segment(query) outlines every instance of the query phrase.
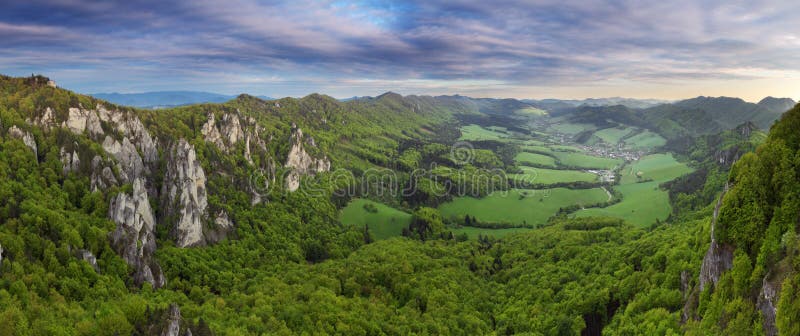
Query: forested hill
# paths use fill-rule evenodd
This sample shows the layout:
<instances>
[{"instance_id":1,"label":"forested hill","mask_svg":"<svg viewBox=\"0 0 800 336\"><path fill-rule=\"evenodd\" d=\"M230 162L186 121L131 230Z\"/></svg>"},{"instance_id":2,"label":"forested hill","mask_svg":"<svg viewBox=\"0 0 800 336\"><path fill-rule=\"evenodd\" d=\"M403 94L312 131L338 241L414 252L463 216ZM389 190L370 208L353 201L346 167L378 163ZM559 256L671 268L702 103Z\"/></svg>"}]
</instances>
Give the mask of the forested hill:
<instances>
[{"instance_id":1,"label":"forested hill","mask_svg":"<svg viewBox=\"0 0 800 336\"><path fill-rule=\"evenodd\" d=\"M796 242L800 107L786 114L755 154L743 154L763 140L751 124L690 143L685 155L702 159L705 181L686 180L689 187L670 189L674 204L687 204L667 221L646 229L614 218L574 218L560 212L542 227L500 238L455 236L433 206L453 196L439 192L441 178L411 180L415 170L428 164L476 173L484 169L511 169L518 150L495 141L475 141L470 162L458 162L450 152L464 122L489 119L510 125L541 116L541 111L520 101L388 94L342 102L321 94L267 101L244 94L222 104L200 104L160 110L144 110L121 106L54 87L46 77L10 78L0 76L0 335L283 335L306 334L378 335L574 335L759 334L763 320L771 331L768 312L775 312L775 327L781 334L797 335ZM357 177L382 168L394 173L400 186L416 188L414 194L395 197L368 195L411 212L405 236L375 241L368 227L342 226L338 209L353 196L339 193ZM719 190L726 180L731 186L720 204L712 243L710 227ZM731 160L719 164L716 152Z\"/></svg>"}]
</instances>

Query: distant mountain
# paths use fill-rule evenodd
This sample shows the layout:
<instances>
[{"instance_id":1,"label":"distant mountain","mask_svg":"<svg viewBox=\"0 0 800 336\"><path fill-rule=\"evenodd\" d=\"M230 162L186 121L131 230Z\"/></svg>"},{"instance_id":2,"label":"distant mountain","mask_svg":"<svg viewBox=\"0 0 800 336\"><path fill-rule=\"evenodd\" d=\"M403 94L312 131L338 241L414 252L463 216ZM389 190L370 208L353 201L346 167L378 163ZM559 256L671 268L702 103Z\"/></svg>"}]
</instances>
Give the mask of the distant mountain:
<instances>
[{"instance_id":1,"label":"distant mountain","mask_svg":"<svg viewBox=\"0 0 800 336\"><path fill-rule=\"evenodd\" d=\"M144 108L162 108L202 103L222 103L230 100L236 98L236 96L205 92L193 91L157 91L155 92L133 93L128 94L118 93L101 93L89 94L93 97L111 102L115 104L129 106ZM271 100L272 98L263 96L259 96L260 99Z\"/></svg>"},{"instance_id":2,"label":"distant mountain","mask_svg":"<svg viewBox=\"0 0 800 336\"><path fill-rule=\"evenodd\" d=\"M685 100L675 103L675 105L684 108L701 110L709 114L712 119L720 124L726 129L731 129L739 125L748 121L753 121L760 129L768 129L772 124L776 120L788 109L778 111L769 109L761 105L747 102L739 98L723 97L706 97L703 96Z\"/></svg>"},{"instance_id":3,"label":"distant mountain","mask_svg":"<svg viewBox=\"0 0 800 336\"><path fill-rule=\"evenodd\" d=\"M776 98L771 96L763 99L757 104L763 107L768 110L775 113L783 113L794 107L797 102L790 98Z\"/></svg>"},{"instance_id":4,"label":"distant mountain","mask_svg":"<svg viewBox=\"0 0 800 336\"><path fill-rule=\"evenodd\" d=\"M549 99L536 100L528 99L522 101L547 111L552 112L580 106L587 106L596 107L621 105L630 108L639 109L646 108L662 104L670 103L671 101L654 99L638 99L618 97L611 97L609 98L591 98L580 100L571 100Z\"/></svg>"}]
</instances>

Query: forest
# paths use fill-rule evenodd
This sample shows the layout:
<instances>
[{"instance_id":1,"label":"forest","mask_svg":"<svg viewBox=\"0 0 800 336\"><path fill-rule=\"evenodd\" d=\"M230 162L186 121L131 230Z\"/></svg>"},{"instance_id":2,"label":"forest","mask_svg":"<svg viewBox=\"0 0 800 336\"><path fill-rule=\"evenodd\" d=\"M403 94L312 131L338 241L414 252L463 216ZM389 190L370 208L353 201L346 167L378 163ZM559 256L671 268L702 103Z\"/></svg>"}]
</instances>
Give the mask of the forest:
<instances>
[{"instance_id":1,"label":"forest","mask_svg":"<svg viewBox=\"0 0 800 336\"><path fill-rule=\"evenodd\" d=\"M609 126L628 131L618 142L641 135L661 141L670 151L669 172L640 167L646 176L617 173L616 180L528 182L523 188L503 179L501 189L595 190L598 198L580 204L561 202L540 223L488 220L475 212L448 217L442 210L463 198L446 186L468 184L482 200L497 192L455 173L465 171L489 179L494 168L521 175L519 153L538 153L552 168L570 157L571 149L536 140L537 131L501 116L510 102L447 97L385 95L342 102L324 95L269 100L243 95L227 102L152 110L123 107L48 85L47 77L0 77L0 335L158 335L174 322L185 335L350 335L710 335L800 335L800 259L797 235L800 207L800 105L787 112L765 134L750 123L712 134L692 134L690 143L671 123L669 133L655 115L625 109L612 124L576 130L575 134L597 142ZM183 246L182 198L168 199L179 139L188 143L204 176L201 194L208 195L198 243ZM150 237L141 232L129 242L139 258L133 261L114 238L123 225L110 215L121 201L142 194L155 221ZM598 217L587 207L605 211L635 198L624 192L643 185L664 198L663 215L646 225L609 213ZM391 208L406 219L397 230L376 239L379 222L351 226L342 222L342 209L355 199L370 199L359 209L372 214ZM352 181L378 168L391 170L398 186L416 191L409 194L382 193L386 186L372 180L370 188L352 188ZM473 141L469 159L463 162L450 153L466 124L487 139ZM109 143L131 141L141 169L125 165ZM150 160L141 135L117 120L138 120L156 145ZM100 116L95 128L72 129L72 118L81 113ZM139 279L143 263L163 273L164 283ZM546 203L558 199L519 193L506 202ZM598 111L583 108L570 123L595 123ZM564 164L556 172L597 169ZM298 173L299 189L291 192L291 174ZM505 139L524 135L525 144ZM417 168L428 168L427 175L416 176ZM304 165L290 166L295 154ZM515 230L501 236L493 229Z\"/></svg>"}]
</instances>

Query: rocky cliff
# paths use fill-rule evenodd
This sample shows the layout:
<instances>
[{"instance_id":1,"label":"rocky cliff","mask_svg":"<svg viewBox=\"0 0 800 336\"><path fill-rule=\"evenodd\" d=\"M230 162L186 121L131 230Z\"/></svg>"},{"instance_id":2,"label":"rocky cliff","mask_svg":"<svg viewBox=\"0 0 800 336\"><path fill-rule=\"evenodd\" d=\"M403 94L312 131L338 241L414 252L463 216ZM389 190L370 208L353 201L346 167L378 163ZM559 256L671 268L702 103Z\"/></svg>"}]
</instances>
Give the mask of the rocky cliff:
<instances>
[{"instance_id":1,"label":"rocky cliff","mask_svg":"<svg viewBox=\"0 0 800 336\"><path fill-rule=\"evenodd\" d=\"M284 167L290 169L285 180L286 188L290 191L296 191L300 186L301 177L310 175L312 176L317 173L329 171L331 166L330 162L327 157L317 158L312 157L305 149L305 144L316 148L315 140L311 137L305 138L301 129L293 124L291 132L290 141L291 147Z\"/></svg>"},{"instance_id":2,"label":"rocky cliff","mask_svg":"<svg viewBox=\"0 0 800 336\"><path fill-rule=\"evenodd\" d=\"M119 255L134 269L134 280L138 285L146 282L150 283L155 287L163 287L166 282L160 267L154 259L153 255L156 249L156 244L154 231L156 222L150 205L147 192L142 179L138 178L133 181L133 189L131 193L119 193L111 202L109 206L109 217L117 224L117 228L110 236L111 244Z\"/></svg>"},{"instance_id":3,"label":"rocky cliff","mask_svg":"<svg viewBox=\"0 0 800 336\"><path fill-rule=\"evenodd\" d=\"M38 148L35 140L33 136L30 132L22 130L15 125L10 127L7 133L12 137L22 140L24 144L30 148L38 158Z\"/></svg>"},{"instance_id":4,"label":"rocky cliff","mask_svg":"<svg viewBox=\"0 0 800 336\"><path fill-rule=\"evenodd\" d=\"M161 207L165 210L161 222L172 227L171 231L177 246L182 247L205 245L204 225L209 221L207 196L206 191L206 175L196 155L195 148L184 139L180 140L172 146L168 154L167 164L162 191Z\"/></svg>"},{"instance_id":5,"label":"rocky cliff","mask_svg":"<svg viewBox=\"0 0 800 336\"><path fill-rule=\"evenodd\" d=\"M715 285L722 273L728 270L732 267L733 259L733 247L727 245L719 244L715 237L715 229L724 197L730 187L726 184L722 194L721 194L715 207L711 222L711 243L704 257L699 276L699 286L701 293L708 284Z\"/></svg>"}]
</instances>

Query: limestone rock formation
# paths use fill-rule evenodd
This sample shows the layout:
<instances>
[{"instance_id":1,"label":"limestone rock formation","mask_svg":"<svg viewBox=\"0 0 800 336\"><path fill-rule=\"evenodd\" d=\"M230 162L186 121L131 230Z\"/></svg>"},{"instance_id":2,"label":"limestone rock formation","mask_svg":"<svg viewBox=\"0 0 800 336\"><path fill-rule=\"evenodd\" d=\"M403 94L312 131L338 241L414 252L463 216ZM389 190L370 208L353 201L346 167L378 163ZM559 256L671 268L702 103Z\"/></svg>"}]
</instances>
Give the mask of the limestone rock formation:
<instances>
[{"instance_id":1,"label":"limestone rock formation","mask_svg":"<svg viewBox=\"0 0 800 336\"><path fill-rule=\"evenodd\" d=\"M75 172L79 171L80 164L80 160L79 155L76 150L70 151L63 147L61 147L59 156L62 163L62 170L64 175L65 175L71 172Z\"/></svg>"},{"instance_id":2,"label":"limestone rock formation","mask_svg":"<svg viewBox=\"0 0 800 336\"><path fill-rule=\"evenodd\" d=\"M104 162L100 156L96 155L91 162L92 171L90 181L92 191L104 190L112 186L118 185L118 182L111 168Z\"/></svg>"},{"instance_id":3,"label":"limestone rock formation","mask_svg":"<svg viewBox=\"0 0 800 336\"><path fill-rule=\"evenodd\" d=\"M239 117L235 114L229 113L224 114L218 127L214 114L210 113L208 115L208 120L203 126L201 133L203 134L206 141L212 143L225 152L229 152L234 145L245 138L241 125Z\"/></svg>"},{"instance_id":4,"label":"limestone rock formation","mask_svg":"<svg viewBox=\"0 0 800 336\"><path fill-rule=\"evenodd\" d=\"M97 260L95 256L89 251L87 250L81 249L77 251L78 253L78 257L82 260L83 260L87 262L97 271L98 269Z\"/></svg>"},{"instance_id":5,"label":"limestone rock formation","mask_svg":"<svg viewBox=\"0 0 800 336\"><path fill-rule=\"evenodd\" d=\"M106 136L102 145L105 151L112 155L118 162L121 175L121 179L125 182L131 181L144 175L145 169L144 163L136 148L127 137L124 137L121 143L109 136Z\"/></svg>"},{"instance_id":6,"label":"limestone rock formation","mask_svg":"<svg viewBox=\"0 0 800 336\"><path fill-rule=\"evenodd\" d=\"M711 243L709 249L704 257L699 276L699 286L701 293L709 283L715 285L722 273L732 268L733 258L733 247L724 244L720 244L716 241L714 232L722 202L724 197L730 186L726 184L725 188L715 207L711 223Z\"/></svg>"},{"instance_id":7,"label":"limestone rock formation","mask_svg":"<svg viewBox=\"0 0 800 336\"><path fill-rule=\"evenodd\" d=\"M207 210L206 179L204 171L196 157L195 148L184 139L180 139L177 143L173 145L168 156L167 165L161 196L161 207L165 213L164 218L171 218L175 220L172 233L176 240L176 246L183 247L201 245L205 243L203 232L203 223L208 219ZM174 223L165 223L169 226Z\"/></svg>"},{"instance_id":8,"label":"limestone rock formation","mask_svg":"<svg viewBox=\"0 0 800 336\"><path fill-rule=\"evenodd\" d=\"M174 303L169 306L166 324L164 328L161 333L162 336L180 336L180 328L182 321L182 317L181 312L178 306ZM191 335L191 333L187 328L185 335Z\"/></svg>"},{"instance_id":9,"label":"limestone rock formation","mask_svg":"<svg viewBox=\"0 0 800 336\"><path fill-rule=\"evenodd\" d=\"M30 124L39 127L46 131L50 130L53 127L57 126L54 113L51 107L47 107L42 115L31 120L26 121Z\"/></svg>"},{"instance_id":10,"label":"limestone rock formation","mask_svg":"<svg viewBox=\"0 0 800 336\"><path fill-rule=\"evenodd\" d=\"M81 108L69 108L69 112L68 119L64 122L64 126L70 129L74 134L83 134L85 130L92 138L96 138L104 134L97 112L93 110L88 110Z\"/></svg>"},{"instance_id":11,"label":"limestone rock formation","mask_svg":"<svg viewBox=\"0 0 800 336\"><path fill-rule=\"evenodd\" d=\"M22 130L15 125L10 127L8 131L10 136L17 138L23 141L34 153L38 158L38 150L36 142L33 136L30 132Z\"/></svg>"},{"instance_id":12,"label":"limestone rock formation","mask_svg":"<svg viewBox=\"0 0 800 336\"><path fill-rule=\"evenodd\" d=\"M133 181L133 190L131 194L123 193L118 194L111 202L109 208L109 217L117 224L117 228L110 236L111 244L118 254L130 265L134 268L134 281L137 285L148 281L156 288L164 286L166 282L159 266L153 258L153 254L156 248L156 244L154 232L155 221L143 180L138 178Z\"/></svg>"},{"instance_id":13,"label":"limestone rock formation","mask_svg":"<svg viewBox=\"0 0 800 336\"><path fill-rule=\"evenodd\" d=\"M98 104L97 109L100 119L113 125L117 131L129 139L142 154L142 161L149 164L157 162L158 158L158 153L156 141L152 137L142 123L141 120L132 113L115 110L108 110L103 106Z\"/></svg>"},{"instance_id":14,"label":"limestone rock formation","mask_svg":"<svg viewBox=\"0 0 800 336\"><path fill-rule=\"evenodd\" d=\"M304 137L301 129L293 124L290 139L291 147L284 167L290 169L285 181L286 187L289 191L296 191L300 185L300 180L301 176L314 175L317 173L330 171L330 161L325 157L318 159L311 156L304 148ZM307 141L310 146L315 147L316 145L310 136Z\"/></svg>"},{"instance_id":15,"label":"limestone rock formation","mask_svg":"<svg viewBox=\"0 0 800 336\"><path fill-rule=\"evenodd\" d=\"M775 283L769 281L770 274L767 274L762 281L762 285L757 300L757 307L761 312L763 319L763 326L764 334L768 336L773 336L778 334L776 323L777 305L780 288ZM776 283L780 286L780 281Z\"/></svg>"}]
</instances>

